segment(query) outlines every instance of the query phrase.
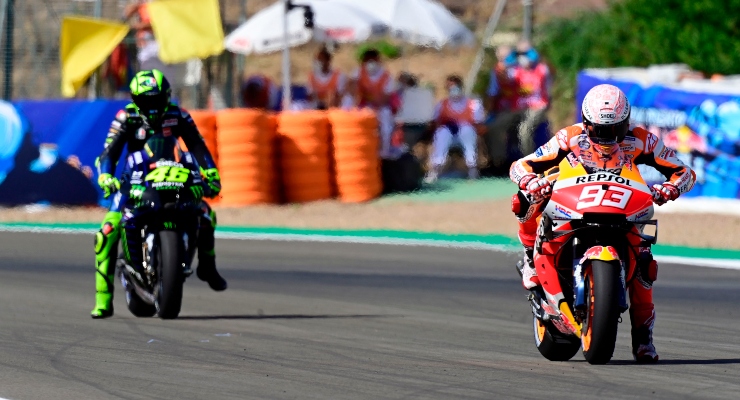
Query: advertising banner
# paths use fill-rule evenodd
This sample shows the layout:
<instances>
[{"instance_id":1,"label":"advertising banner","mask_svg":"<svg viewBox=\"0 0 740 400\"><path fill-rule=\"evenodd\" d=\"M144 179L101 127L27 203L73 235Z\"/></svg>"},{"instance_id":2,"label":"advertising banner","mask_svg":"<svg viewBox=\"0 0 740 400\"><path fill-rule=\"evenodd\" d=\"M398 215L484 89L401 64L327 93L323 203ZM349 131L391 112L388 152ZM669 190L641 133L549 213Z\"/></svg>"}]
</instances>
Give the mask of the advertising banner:
<instances>
[{"instance_id":1,"label":"advertising banner","mask_svg":"<svg viewBox=\"0 0 740 400\"><path fill-rule=\"evenodd\" d=\"M580 105L588 90L597 85L605 83L615 85L624 91L632 105L631 120L633 124L643 127L660 136L668 146L676 150L683 161L694 169L697 175L697 185L686 196L702 196L726 198L740 198L740 96L696 91L659 85L643 86L638 82L623 78L617 79L606 78L583 71L578 76L576 96L577 113L576 120L581 121ZM645 179L656 182L664 180L661 174L651 168L644 168Z\"/></svg>"},{"instance_id":2,"label":"advertising banner","mask_svg":"<svg viewBox=\"0 0 740 400\"><path fill-rule=\"evenodd\" d=\"M97 205L103 196L96 183L95 159L101 153L106 135L116 112L126 105L126 101L59 101L20 101L12 104L0 101L0 206L11 206L27 204L84 205Z\"/></svg>"}]
</instances>

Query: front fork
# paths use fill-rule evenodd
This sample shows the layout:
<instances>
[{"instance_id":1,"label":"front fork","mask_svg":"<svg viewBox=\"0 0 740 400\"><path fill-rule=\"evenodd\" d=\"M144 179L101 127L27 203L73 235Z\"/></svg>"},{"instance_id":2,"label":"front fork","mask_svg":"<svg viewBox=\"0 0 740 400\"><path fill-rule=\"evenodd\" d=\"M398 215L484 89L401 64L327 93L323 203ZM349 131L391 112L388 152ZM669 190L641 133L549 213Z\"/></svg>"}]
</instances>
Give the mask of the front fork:
<instances>
[{"instance_id":1,"label":"front fork","mask_svg":"<svg viewBox=\"0 0 740 400\"><path fill-rule=\"evenodd\" d=\"M153 231L145 228L142 233L143 237L141 250L145 277L148 285L152 287L157 278L156 250L159 245L157 238L157 234L158 230ZM190 276L193 272L191 266L195 251L197 247L197 226L193 227L184 227L180 234L179 228L175 222L164 221L160 229L174 230L178 230L178 235L183 241L183 247L185 251L185 259L183 263L183 272L186 277Z\"/></svg>"},{"instance_id":2,"label":"front fork","mask_svg":"<svg viewBox=\"0 0 740 400\"><path fill-rule=\"evenodd\" d=\"M590 267L593 260L600 260L609 263L618 262L620 267L620 279L621 289L619 292L619 303L620 313L624 312L628 309L626 288L626 270L625 261L621 260L615 248L611 246L593 246L589 248L579 257L578 251L579 239L575 238L573 244L573 266L574 288L574 300L573 307L576 319L582 321L587 309L587 295L585 286L586 270Z\"/></svg>"},{"instance_id":3,"label":"front fork","mask_svg":"<svg viewBox=\"0 0 740 400\"><path fill-rule=\"evenodd\" d=\"M193 271L191 267L197 245L198 226L192 226L182 227L184 228L178 236L182 239L185 258L183 261L183 272L186 277L192 275ZM155 233L146 231L142 248L145 264L146 272L148 276L154 279L156 275L156 268L155 263L156 257L154 253L156 237ZM174 222L163 222L164 229L172 229L177 227Z\"/></svg>"}]
</instances>

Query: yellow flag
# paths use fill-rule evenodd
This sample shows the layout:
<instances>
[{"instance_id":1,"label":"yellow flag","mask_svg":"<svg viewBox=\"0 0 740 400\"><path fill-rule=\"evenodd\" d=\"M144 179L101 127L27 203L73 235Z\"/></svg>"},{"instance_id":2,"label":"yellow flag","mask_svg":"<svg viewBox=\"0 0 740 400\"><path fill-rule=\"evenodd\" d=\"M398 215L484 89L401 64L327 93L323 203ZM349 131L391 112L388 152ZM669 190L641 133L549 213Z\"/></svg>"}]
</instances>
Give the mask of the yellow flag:
<instances>
[{"instance_id":1,"label":"yellow flag","mask_svg":"<svg viewBox=\"0 0 740 400\"><path fill-rule=\"evenodd\" d=\"M74 17L68 16L63 18L60 37L60 58L62 77L62 96L67 97L73 97L77 91L91 75L106 59L127 34L129 29L127 25L116 22L82 17Z\"/></svg>"},{"instance_id":2,"label":"yellow flag","mask_svg":"<svg viewBox=\"0 0 740 400\"><path fill-rule=\"evenodd\" d=\"M163 62L172 64L183 62L192 58L206 58L210 56L220 54L224 48L224 35L219 10L218 0L159 0L147 4L155 37L159 44L159 57Z\"/></svg>"}]
</instances>

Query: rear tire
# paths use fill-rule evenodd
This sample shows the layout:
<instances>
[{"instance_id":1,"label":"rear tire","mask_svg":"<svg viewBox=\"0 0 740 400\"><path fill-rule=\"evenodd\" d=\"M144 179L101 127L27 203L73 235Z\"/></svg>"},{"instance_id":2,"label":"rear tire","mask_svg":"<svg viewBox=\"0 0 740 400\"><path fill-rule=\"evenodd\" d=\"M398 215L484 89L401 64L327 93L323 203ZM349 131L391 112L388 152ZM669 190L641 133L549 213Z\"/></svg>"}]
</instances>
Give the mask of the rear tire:
<instances>
[{"instance_id":1,"label":"rear tire","mask_svg":"<svg viewBox=\"0 0 740 400\"><path fill-rule=\"evenodd\" d=\"M157 311L155 306L144 301L135 291L134 286L125 270L125 263L121 260L113 260L116 262L117 276L120 280L121 283L124 288L124 294L127 306L127 307L132 314L137 317L151 317L155 315Z\"/></svg>"},{"instance_id":2,"label":"rear tire","mask_svg":"<svg viewBox=\"0 0 740 400\"><path fill-rule=\"evenodd\" d=\"M158 312L155 306L147 303L142 299L136 293L133 289L127 289L125 292L126 301L128 309L134 316L139 317L150 317L154 316Z\"/></svg>"},{"instance_id":3,"label":"rear tire","mask_svg":"<svg viewBox=\"0 0 740 400\"><path fill-rule=\"evenodd\" d=\"M533 314L533 323L535 344L542 355L547 359L551 361L568 361L577 353L581 346L580 342L576 337L565 335L560 332L549 323L540 321Z\"/></svg>"},{"instance_id":4,"label":"rear tire","mask_svg":"<svg viewBox=\"0 0 740 400\"><path fill-rule=\"evenodd\" d=\"M587 318L583 325L582 340L583 353L587 361L591 364L606 364L612 358L615 346L620 315L619 306L619 294L622 289L620 279L620 266L616 263L605 262L600 260L593 260L585 275L587 307Z\"/></svg>"},{"instance_id":5,"label":"rear tire","mask_svg":"<svg viewBox=\"0 0 740 400\"><path fill-rule=\"evenodd\" d=\"M184 278L182 265L182 261L184 254L184 249L178 233L174 231L159 231L159 245L156 252L158 259L159 290L156 303L158 316L162 319L176 319L181 309Z\"/></svg>"}]
</instances>

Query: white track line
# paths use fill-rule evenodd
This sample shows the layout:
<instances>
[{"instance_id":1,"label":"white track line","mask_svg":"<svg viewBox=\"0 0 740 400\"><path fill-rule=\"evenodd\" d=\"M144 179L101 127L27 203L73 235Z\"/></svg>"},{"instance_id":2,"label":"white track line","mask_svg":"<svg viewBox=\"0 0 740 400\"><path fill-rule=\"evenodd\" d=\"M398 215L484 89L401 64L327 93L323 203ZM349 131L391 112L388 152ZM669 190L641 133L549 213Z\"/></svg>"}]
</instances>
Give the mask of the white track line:
<instances>
[{"instance_id":1,"label":"white track line","mask_svg":"<svg viewBox=\"0 0 740 400\"><path fill-rule=\"evenodd\" d=\"M278 234L217 232L215 236L220 239L239 240L261 240L268 241L337 243L370 244L402 246L452 248L495 251L510 253L519 251L519 247L489 244L481 242L462 242L438 240L423 240L386 237L342 236L303 234ZM656 259L662 262L674 264L721 269L740 270L740 260L730 259L719 259L656 255ZM0 226L0 232L50 233L61 234L93 234L95 230L79 228L57 228L14 226Z\"/></svg>"}]
</instances>

